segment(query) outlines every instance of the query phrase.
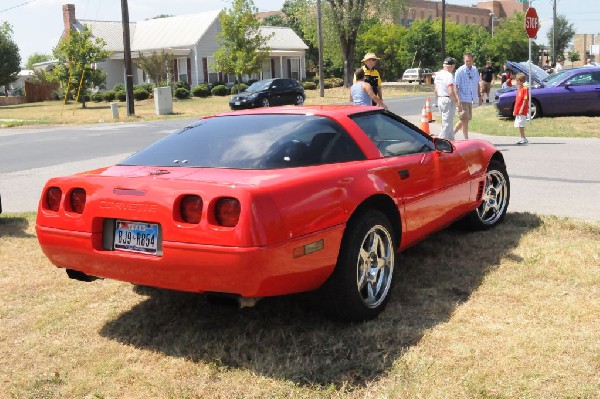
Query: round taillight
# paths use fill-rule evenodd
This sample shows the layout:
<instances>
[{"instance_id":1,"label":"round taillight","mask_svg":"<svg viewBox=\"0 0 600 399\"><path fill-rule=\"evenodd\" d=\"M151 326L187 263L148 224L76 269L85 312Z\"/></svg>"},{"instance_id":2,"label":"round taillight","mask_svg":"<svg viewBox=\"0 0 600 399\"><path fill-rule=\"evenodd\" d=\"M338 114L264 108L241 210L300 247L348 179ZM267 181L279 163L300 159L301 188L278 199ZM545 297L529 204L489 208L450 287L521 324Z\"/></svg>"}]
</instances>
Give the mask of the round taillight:
<instances>
[{"instance_id":1,"label":"round taillight","mask_svg":"<svg viewBox=\"0 0 600 399\"><path fill-rule=\"evenodd\" d=\"M193 195L189 195L182 198L180 205L180 210L181 216L184 221L188 223L197 224L200 222L202 210L202 200L199 196Z\"/></svg>"},{"instance_id":2,"label":"round taillight","mask_svg":"<svg viewBox=\"0 0 600 399\"><path fill-rule=\"evenodd\" d=\"M62 197L62 190L57 187L50 187L46 192L46 199L45 197L46 204L46 208L54 212L58 212L60 206L60 202Z\"/></svg>"},{"instance_id":3,"label":"round taillight","mask_svg":"<svg viewBox=\"0 0 600 399\"><path fill-rule=\"evenodd\" d=\"M216 219L220 225L227 227L235 227L239 220L241 210L241 206L239 200L232 198L222 198L218 200L215 209L215 215Z\"/></svg>"},{"instance_id":4,"label":"round taillight","mask_svg":"<svg viewBox=\"0 0 600 399\"><path fill-rule=\"evenodd\" d=\"M86 194L85 190L80 188L75 188L77 189L72 190L70 196L70 206L72 211L76 213L82 214L84 210L86 202Z\"/></svg>"}]
</instances>

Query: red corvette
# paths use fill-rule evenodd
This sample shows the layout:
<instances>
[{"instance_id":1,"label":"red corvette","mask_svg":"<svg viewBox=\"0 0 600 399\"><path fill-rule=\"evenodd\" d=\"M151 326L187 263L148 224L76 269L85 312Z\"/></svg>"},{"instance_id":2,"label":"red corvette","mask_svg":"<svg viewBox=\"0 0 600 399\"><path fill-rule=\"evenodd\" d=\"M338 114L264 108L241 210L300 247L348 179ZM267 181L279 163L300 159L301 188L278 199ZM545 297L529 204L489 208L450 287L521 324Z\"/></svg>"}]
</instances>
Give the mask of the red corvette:
<instances>
[{"instance_id":1,"label":"red corvette","mask_svg":"<svg viewBox=\"0 0 600 399\"><path fill-rule=\"evenodd\" d=\"M451 142L427 135L401 117L375 107L326 106L318 107L280 107L228 113L202 119L139 151L115 166L48 180L40 199L36 227L40 246L54 265L65 269L70 277L89 282L98 277L115 279L137 284L191 292L234 295L243 304L250 304L261 297L315 290L328 314L346 320L364 320L376 317L389 301L397 252L460 219L473 229L486 229L504 220L509 201L509 180L502 154L487 142L471 140Z\"/></svg>"}]
</instances>

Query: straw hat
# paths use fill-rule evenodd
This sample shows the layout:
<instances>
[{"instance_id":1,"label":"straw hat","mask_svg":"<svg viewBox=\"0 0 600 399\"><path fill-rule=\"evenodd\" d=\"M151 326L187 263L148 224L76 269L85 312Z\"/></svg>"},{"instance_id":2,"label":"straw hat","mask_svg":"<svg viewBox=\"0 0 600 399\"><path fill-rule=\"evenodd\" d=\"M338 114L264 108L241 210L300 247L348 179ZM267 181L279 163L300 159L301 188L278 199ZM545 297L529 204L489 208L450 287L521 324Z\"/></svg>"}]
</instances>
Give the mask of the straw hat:
<instances>
[{"instance_id":1,"label":"straw hat","mask_svg":"<svg viewBox=\"0 0 600 399\"><path fill-rule=\"evenodd\" d=\"M379 59L374 53L367 53L362 60L362 62L364 62L370 59L380 60Z\"/></svg>"}]
</instances>

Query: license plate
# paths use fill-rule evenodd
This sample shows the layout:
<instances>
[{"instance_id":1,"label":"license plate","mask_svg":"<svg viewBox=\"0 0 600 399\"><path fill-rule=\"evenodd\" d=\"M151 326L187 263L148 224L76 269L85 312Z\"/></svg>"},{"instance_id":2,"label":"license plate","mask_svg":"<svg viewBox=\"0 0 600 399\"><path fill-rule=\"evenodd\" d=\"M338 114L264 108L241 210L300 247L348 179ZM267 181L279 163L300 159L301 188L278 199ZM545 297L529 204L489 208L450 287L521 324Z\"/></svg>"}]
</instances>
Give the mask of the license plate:
<instances>
[{"instance_id":1,"label":"license plate","mask_svg":"<svg viewBox=\"0 0 600 399\"><path fill-rule=\"evenodd\" d=\"M241 105L241 102L240 101L236 101L235 104L237 106Z\"/></svg>"},{"instance_id":2,"label":"license plate","mask_svg":"<svg viewBox=\"0 0 600 399\"><path fill-rule=\"evenodd\" d=\"M114 249L148 254L157 255L158 249L158 224L139 222L117 220L116 222L114 240Z\"/></svg>"}]
</instances>

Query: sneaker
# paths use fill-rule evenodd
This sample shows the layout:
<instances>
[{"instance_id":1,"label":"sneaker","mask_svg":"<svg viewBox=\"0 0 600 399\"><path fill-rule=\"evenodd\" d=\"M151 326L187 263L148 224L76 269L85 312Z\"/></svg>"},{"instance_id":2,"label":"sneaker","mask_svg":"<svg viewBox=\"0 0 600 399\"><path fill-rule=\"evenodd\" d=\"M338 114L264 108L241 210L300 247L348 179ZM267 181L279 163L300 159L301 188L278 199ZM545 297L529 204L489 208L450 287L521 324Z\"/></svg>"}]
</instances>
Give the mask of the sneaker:
<instances>
[{"instance_id":1,"label":"sneaker","mask_svg":"<svg viewBox=\"0 0 600 399\"><path fill-rule=\"evenodd\" d=\"M525 138L523 138L516 142L516 144L520 145L529 143L527 142L529 141Z\"/></svg>"}]
</instances>

